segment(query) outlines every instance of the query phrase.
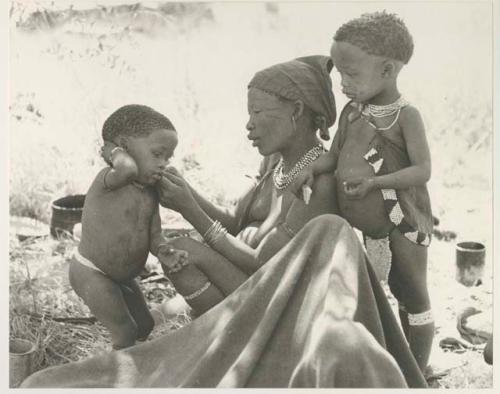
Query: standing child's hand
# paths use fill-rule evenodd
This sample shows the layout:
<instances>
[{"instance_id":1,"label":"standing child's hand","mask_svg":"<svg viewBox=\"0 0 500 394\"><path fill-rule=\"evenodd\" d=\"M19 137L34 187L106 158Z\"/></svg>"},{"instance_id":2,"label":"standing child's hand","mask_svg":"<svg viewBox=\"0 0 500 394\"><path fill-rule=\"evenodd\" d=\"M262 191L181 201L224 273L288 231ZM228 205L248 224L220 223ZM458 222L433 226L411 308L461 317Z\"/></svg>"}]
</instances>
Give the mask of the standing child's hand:
<instances>
[{"instance_id":1,"label":"standing child's hand","mask_svg":"<svg viewBox=\"0 0 500 394\"><path fill-rule=\"evenodd\" d=\"M311 192L311 188L313 184L314 180L314 176L312 168L310 166L305 168L299 173L294 181L290 187L290 191L298 198L304 200L305 203L308 204Z\"/></svg>"},{"instance_id":2,"label":"standing child's hand","mask_svg":"<svg viewBox=\"0 0 500 394\"><path fill-rule=\"evenodd\" d=\"M375 185L373 177L351 177L353 178L348 178L343 181L344 192L349 199L363 199L368 193L374 189Z\"/></svg>"}]
</instances>

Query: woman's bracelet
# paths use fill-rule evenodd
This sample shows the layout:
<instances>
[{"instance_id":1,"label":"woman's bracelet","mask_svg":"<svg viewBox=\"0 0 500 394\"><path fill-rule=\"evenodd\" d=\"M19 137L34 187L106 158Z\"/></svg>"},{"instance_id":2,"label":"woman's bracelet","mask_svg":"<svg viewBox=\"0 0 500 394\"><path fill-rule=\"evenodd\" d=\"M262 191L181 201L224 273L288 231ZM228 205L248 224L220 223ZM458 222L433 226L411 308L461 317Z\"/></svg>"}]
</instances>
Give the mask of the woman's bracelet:
<instances>
[{"instance_id":1,"label":"woman's bracelet","mask_svg":"<svg viewBox=\"0 0 500 394\"><path fill-rule=\"evenodd\" d=\"M215 220L203 236L206 242L209 246L214 247L221 238L225 236L228 232L227 231L222 225L219 221Z\"/></svg>"}]
</instances>

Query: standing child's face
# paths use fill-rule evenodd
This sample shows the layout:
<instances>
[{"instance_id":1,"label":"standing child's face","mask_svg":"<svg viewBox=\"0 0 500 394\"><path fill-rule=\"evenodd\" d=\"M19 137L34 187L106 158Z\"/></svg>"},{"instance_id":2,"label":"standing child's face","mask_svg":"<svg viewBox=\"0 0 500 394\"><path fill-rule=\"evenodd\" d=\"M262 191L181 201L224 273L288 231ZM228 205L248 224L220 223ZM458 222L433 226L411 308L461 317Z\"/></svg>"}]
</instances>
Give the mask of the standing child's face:
<instances>
[{"instance_id":1,"label":"standing child's face","mask_svg":"<svg viewBox=\"0 0 500 394\"><path fill-rule=\"evenodd\" d=\"M127 151L136 162L138 169L138 182L147 185L151 185L157 182L161 177L164 170L173 154L178 142L177 134L175 131L166 129L158 129L153 131L147 136L128 137Z\"/></svg>"},{"instance_id":2,"label":"standing child's face","mask_svg":"<svg viewBox=\"0 0 500 394\"><path fill-rule=\"evenodd\" d=\"M368 54L359 48L349 43L334 41L331 50L331 57L335 67L341 75L341 80L342 90L345 95L352 100L359 103L363 103L368 101L373 98L383 90L386 81L383 77L383 58Z\"/></svg>"}]
</instances>

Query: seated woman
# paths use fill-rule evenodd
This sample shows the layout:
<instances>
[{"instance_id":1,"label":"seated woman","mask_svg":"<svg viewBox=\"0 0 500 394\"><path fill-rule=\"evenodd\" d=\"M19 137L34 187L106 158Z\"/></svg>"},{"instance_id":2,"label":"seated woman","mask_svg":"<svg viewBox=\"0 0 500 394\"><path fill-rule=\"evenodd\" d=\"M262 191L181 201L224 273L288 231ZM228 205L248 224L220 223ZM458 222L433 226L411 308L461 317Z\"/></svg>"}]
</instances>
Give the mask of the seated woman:
<instances>
[{"instance_id":1,"label":"seated woman","mask_svg":"<svg viewBox=\"0 0 500 394\"><path fill-rule=\"evenodd\" d=\"M173 170L161 185L162 204L180 211L205 237L212 248L188 239L178 239L172 247L188 250L187 266L182 260L171 265L166 252L166 270L180 270L168 273L177 288L197 311L209 310L189 324L153 341L81 361L40 371L27 379L21 387L354 387L425 387L426 383L414 359L360 243L350 225L339 216L324 213L336 212L331 202L334 196L333 179L317 178L308 206L285 190L295 174L294 166L304 160L313 160L318 150L313 113L320 113L326 118L321 128L323 133L336 117L328 77L327 58L316 57L295 60L263 71L252 80L249 91L249 137L265 156L277 151L280 159L272 172L266 171L258 187L244 198L233 215L217 208L188 187L182 178ZM309 95L322 104L316 109L304 99ZM215 219L221 222L233 236L213 225ZM288 96L297 92L302 95L298 98Z\"/></svg>"},{"instance_id":2,"label":"seated woman","mask_svg":"<svg viewBox=\"0 0 500 394\"><path fill-rule=\"evenodd\" d=\"M322 136L327 136L327 128L333 124L335 119L335 105L329 73L332 67L331 60L326 57L315 56L295 60L273 66L256 74L249 84L248 97L249 120L247 124L248 137L263 156L279 158L279 163L271 160L258 186L260 198L256 201L246 201L248 214L242 214L240 205L233 213L216 207L189 186L176 170L171 168L160 183L160 200L163 206L179 211L201 234L205 234L206 245L187 238L179 238L171 243L170 247L164 249L159 257L165 273L197 314L201 314L222 300L237 288L265 262L278 251L311 219L321 214L336 213L335 198L335 183L332 175L324 174L315 181L309 203L295 197L286 187L291 184L302 168L314 161L324 150L316 134L318 127ZM179 249L187 252L187 259L174 251Z\"/></svg>"}]
</instances>

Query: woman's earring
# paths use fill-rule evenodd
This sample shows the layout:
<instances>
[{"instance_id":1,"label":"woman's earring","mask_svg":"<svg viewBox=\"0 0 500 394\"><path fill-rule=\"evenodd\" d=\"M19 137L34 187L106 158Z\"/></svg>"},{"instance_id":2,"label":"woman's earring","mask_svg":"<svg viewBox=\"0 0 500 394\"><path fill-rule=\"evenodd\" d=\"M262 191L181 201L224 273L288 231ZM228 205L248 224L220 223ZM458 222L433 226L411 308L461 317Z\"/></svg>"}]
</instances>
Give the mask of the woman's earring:
<instances>
[{"instance_id":1,"label":"woman's earring","mask_svg":"<svg viewBox=\"0 0 500 394\"><path fill-rule=\"evenodd\" d=\"M295 117L293 114L291 118L293 130L295 133L297 130L296 122Z\"/></svg>"}]
</instances>

